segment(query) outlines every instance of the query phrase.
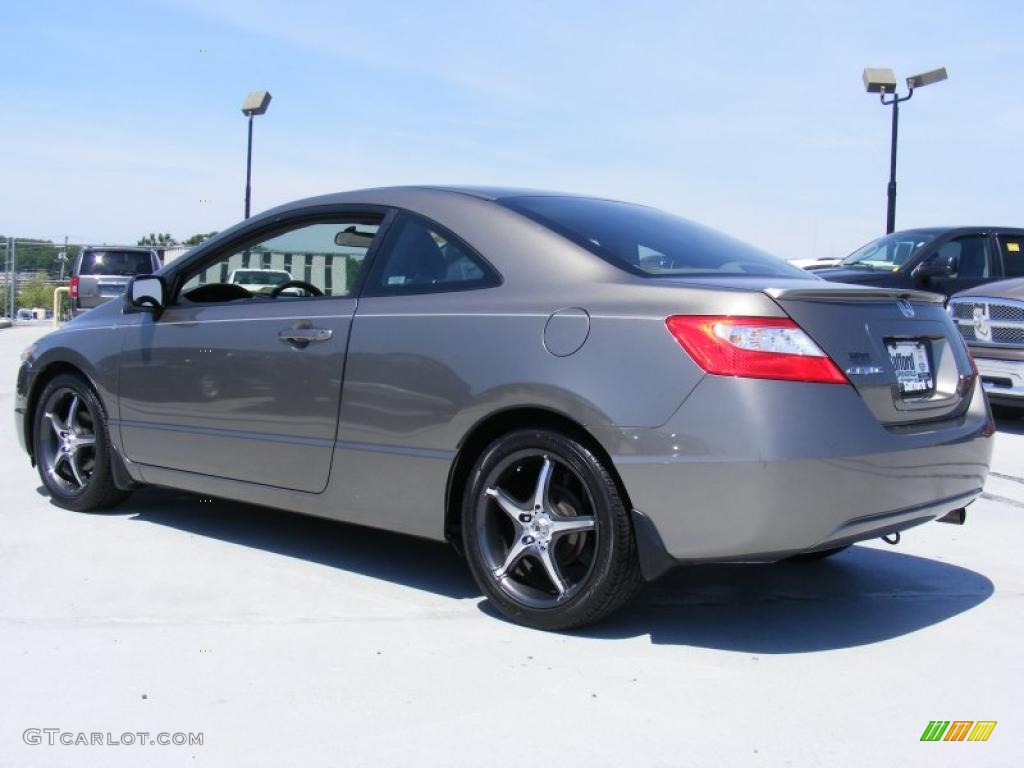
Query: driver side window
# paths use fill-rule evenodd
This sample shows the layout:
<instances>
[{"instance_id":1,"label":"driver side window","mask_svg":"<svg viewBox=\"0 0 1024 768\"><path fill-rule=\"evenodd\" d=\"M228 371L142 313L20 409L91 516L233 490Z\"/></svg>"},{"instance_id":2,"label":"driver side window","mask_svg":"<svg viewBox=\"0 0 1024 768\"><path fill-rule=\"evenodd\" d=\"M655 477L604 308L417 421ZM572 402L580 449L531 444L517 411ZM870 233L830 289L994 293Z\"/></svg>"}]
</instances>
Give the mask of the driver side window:
<instances>
[{"instance_id":1,"label":"driver side window","mask_svg":"<svg viewBox=\"0 0 1024 768\"><path fill-rule=\"evenodd\" d=\"M954 278L975 279L986 279L991 276L990 261L988 254L988 236L971 236L961 237L941 245L937 253L937 258L955 257L955 269L949 276Z\"/></svg>"},{"instance_id":2,"label":"driver side window","mask_svg":"<svg viewBox=\"0 0 1024 768\"><path fill-rule=\"evenodd\" d=\"M379 228L380 219L359 216L307 224L276 233L204 264L187 278L179 294L180 299L189 303L203 303L266 298L296 298L318 296L344 297L351 295L370 246Z\"/></svg>"}]
</instances>

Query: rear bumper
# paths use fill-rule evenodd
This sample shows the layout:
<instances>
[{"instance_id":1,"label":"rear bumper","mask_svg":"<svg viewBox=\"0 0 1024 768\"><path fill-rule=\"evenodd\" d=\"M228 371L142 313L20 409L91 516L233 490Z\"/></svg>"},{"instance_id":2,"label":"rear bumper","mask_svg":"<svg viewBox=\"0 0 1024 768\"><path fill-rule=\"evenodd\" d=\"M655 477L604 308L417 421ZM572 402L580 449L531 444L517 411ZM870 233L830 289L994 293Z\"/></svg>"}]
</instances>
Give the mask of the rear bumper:
<instances>
[{"instance_id":1,"label":"rear bumper","mask_svg":"<svg viewBox=\"0 0 1024 768\"><path fill-rule=\"evenodd\" d=\"M993 402L999 403L1005 401L1024 406L1024 361L1009 360L990 358L976 357L975 361L983 381L985 391Z\"/></svg>"},{"instance_id":2,"label":"rear bumper","mask_svg":"<svg viewBox=\"0 0 1024 768\"><path fill-rule=\"evenodd\" d=\"M680 562L725 561L774 561L799 552L842 545L919 525L969 503L980 494L988 472L993 442L991 420L980 387L975 387L968 410L954 420L888 430L876 421L853 387L706 377L668 423L656 429L616 429L609 449L633 505L649 523L669 559Z\"/></svg>"}]
</instances>

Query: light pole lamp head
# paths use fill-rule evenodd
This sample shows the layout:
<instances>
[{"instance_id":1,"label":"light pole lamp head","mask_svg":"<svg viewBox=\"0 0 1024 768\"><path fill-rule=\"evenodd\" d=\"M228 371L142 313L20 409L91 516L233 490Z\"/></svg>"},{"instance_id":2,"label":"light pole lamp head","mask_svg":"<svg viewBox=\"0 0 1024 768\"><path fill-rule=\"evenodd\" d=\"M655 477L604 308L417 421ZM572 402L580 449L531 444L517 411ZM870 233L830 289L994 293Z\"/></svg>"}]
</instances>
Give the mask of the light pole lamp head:
<instances>
[{"instance_id":1,"label":"light pole lamp head","mask_svg":"<svg viewBox=\"0 0 1024 768\"><path fill-rule=\"evenodd\" d=\"M249 93L244 100L241 110L244 115L249 116L261 115L266 112L272 97L269 91L254 91Z\"/></svg>"},{"instance_id":2,"label":"light pole lamp head","mask_svg":"<svg viewBox=\"0 0 1024 768\"><path fill-rule=\"evenodd\" d=\"M942 67L906 78L907 87L912 90L921 87L946 80L948 77L946 69Z\"/></svg>"},{"instance_id":3,"label":"light pole lamp head","mask_svg":"<svg viewBox=\"0 0 1024 768\"><path fill-rule=\"evenodd\" d=\"M865 88L868 93L887 93L891 94L895 93L897 81L893 70L885 68L865 68L863 71L863 80Z\"/></svg>"}]
</instances>

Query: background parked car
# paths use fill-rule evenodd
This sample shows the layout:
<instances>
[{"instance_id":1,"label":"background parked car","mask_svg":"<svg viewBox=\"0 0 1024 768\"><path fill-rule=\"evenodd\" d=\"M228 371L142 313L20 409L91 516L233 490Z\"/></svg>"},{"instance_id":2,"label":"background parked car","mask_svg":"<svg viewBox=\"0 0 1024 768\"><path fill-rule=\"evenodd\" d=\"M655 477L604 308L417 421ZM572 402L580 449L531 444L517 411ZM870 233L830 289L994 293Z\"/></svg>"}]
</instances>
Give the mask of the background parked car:
<instances>
[{"instance_id":1,"label":"background parked car","mask_svg":"<svg viewBox=\"0 0 1024 768\"><path fill-rule=\"evenodd\" d=\"M831 281L897 288L930 290L949 296L956 292L1005 278L1024 276L1024 228L957 227L953 228L925 228L905 230L879 238L856 250L837 267L820 269L809 268L818 276Z\"/></svg>"},{"instance_id":2,"label":"background parked car","mask_svg":"<svg viewBox=\"0 0 1024 768\"><path fill-rule=\"evenodd\" d=\"M269 293L278 285L292 281L292 276L287 270L261 269L240 269L232 271L228 283L240 285L252 293Z\"/></svg>"},{"instance_id":3,"label":"background parked car","mask_svg":"<svg viewBox=\"0 0 1024 768\"><path fill-rule=\"evenodd\" d=\"M95 307L114 297L122 295L130 279L137 275L154 273L162 266L155 250L145 247L119 246L85 246L78 252L73 265L70 282L70 295L73 313L77 314Z\"/></svg>"},{"instance_id":4,"label":"background parked car","mask_svg":"<svg viewBox=\"0 0 1024 768\"><path fill-rule=\"evenodd\" d=\"M1009 416L1024 415L1024 279L1018 278L996 282L956 294L949 302L949 311L965 339L975 359L983 384L993 408Z\"/></svg>"}]
</instances>

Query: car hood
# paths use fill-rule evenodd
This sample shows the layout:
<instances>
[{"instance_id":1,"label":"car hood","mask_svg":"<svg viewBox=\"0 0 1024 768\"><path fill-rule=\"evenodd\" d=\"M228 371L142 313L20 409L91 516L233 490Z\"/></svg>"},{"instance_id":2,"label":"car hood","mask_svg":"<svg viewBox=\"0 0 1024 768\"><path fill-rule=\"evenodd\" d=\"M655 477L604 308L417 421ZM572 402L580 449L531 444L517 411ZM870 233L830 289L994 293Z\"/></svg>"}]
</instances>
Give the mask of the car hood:
<instances>
[{"instance_id":1,"label":"car hood","mask_svg":"<svg viewBox=\"0 0 1024 768\"><path fill-rule=\"evenodd\" d=\"M878 284L888 282L892 277L893 273L888 271L879 271L867 269L861 269L842 267L815 269L812 273L816 276L832 282L843 282L859 284Z\"/></svg>"},{"instance_id":2,"label":"car hood","mask_svg":"<svg viewBox=\"0 0 1024 768\"><path fill-rule=\"evenodd\" d=\"M1015 300L1020 301L1024 300L1024 278L1013 278L984 284L956 293L953 298L978 297Z\"/></svg>"}]
</instances>

